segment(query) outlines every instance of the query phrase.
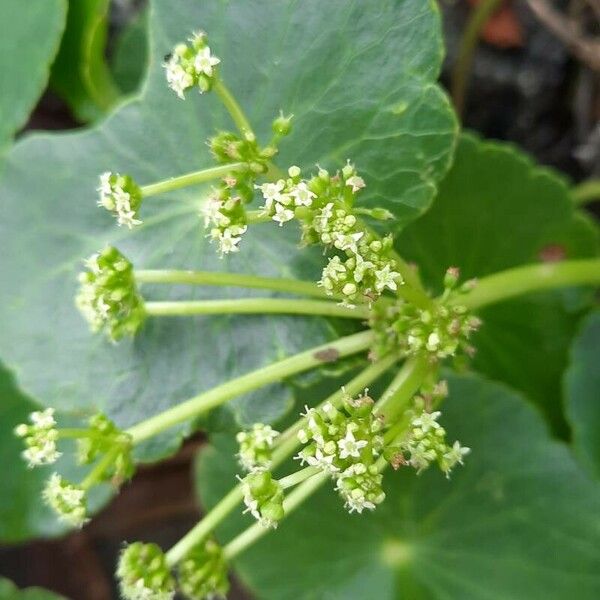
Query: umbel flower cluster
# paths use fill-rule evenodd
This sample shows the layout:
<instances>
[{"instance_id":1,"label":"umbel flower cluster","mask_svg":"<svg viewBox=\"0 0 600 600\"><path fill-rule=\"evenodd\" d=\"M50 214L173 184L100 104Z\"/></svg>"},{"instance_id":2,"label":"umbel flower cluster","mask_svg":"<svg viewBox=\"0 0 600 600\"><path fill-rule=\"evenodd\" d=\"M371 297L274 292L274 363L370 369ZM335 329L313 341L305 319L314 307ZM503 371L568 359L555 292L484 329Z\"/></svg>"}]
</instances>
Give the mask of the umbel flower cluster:
<instances>
[{"instance_id":1,"label":"umbel flower cluster","mask_svg":"<svg viewBox=\"0 0 600 600\"><path fill-rule=\"evenodd\" d=\"M116 485L131 477L134 471L134 466L131 455L131 439L128 434L120 430L104 415L100 413L94 415L88 420L87 427L82 429L58 428L52 407L41 411L35 411L29 416L31 424L24 423L16 427L15 434L23 439L26 447L22 455L30 468L56 463L62 454L57 447L58 440L72 439L77 443L77 460L80 465L94 465L88 476L79 484L72 483L55 472L47 480L42 495L45 502L63 520L71 526L80 527L87 521L87 492L93 486L109 480Z\"/></svg>"},{"instance_id":2,"label":"umbel flower cluster","mask_svg":"<svg viewBox=\"0 0 600 600\"><path fill-rule=\"evenodd\" d=\"M469 281L459 286L459 270L453 267L448 270L444 279L444 294L438 299L433 301L429 307L422 308L408 302L380 303L373 307L370 324L377 337L372 354L377 357L384 356L392 350L400 351L406 356L426 355L431 361L441 361L449 357L454 357L460 354L472 356L476 350L469 342L470 337L481 325L480 319L470 314L467 308L460 303L460 296L474 287L475 281Z\"/></svg>"},{"instance_id":3,"label":"umbel flower cluster","mask_svg":"<svg viewBox=\"0 0 600 600\"><path fill-rule=\"evenodd\" d=\"M211 89L216 73L215 67L220 63L220 59L213 55L210 48L207 44L206 34L200 31L194 33L189 40L189 44L181 43L176 46L164 64L168 85L181 99L185 99L185 92L190 89L196 87L201 94Z\"/></svg>"},{"instance_id":4,"label":"umbel flower cluster","mask_svg":"<svg viewBox=\"0 0 600 600\"><path fill-rule=\"evenodd\" d=\"M120 556L117 572L122 596L128 600L171 600L178 590L191 600L209 600L215 598L224 598L230 588L227 576L227 565L221 547L210 539L193 548L179 563L174 574L166 556L157 544L136 542L125 547Z\"/></svg>"},{"instance_id":5,"label":"umbel flower cluster","mask_svg":"<svg viewBox=\"0 0 600 600\"><path fill-rule=\"evenodd\" d=\"M372 510L386 498L382 486L382 475L377 460L384 452L383 420L373 413L374 401L366 393L355 399L346 394L339 409L329 402L318 408L307 408L304 416L308 424L297 433L299 441L307 445L296 455L301 463L316 467L330 475L335 482L335 486L349 511L361 513L365 509Z\"/></svg>"},{"instance_id":6,"label":"umbel flower cluster","mask_svg":"<svg viewBox=\"0 0 600 600\"><path fill-rule=\"evenodd\" d=\"M238 456L240 464L246 471L252 472L270 468L274 443L279 433L269 425L261 423L255 423L249 431L242 431L237 434L236 438L239 445L239 451Z\"/></svg>"},{"instance_id":7,"label":"umbel flower cluster","mask_svg":"<svg viewBox=\"0 0 600 600\"><path fill-rule=\"evenodd\" d=\"M124 225L130 229L142 223L138 216L139 211L142 201L142 193L140 188L129 175L122 175L118 173L106 172L100 176L100 184L98 190L100 196L97 205L113 213L117 220L119 226Z\"/></svg>"},{"instance_id":8,"label":"umbel flower cluster","mask_svg":"<svg viewBox=\"0 0 600 600\"><path fill-rule=\"evenodd\" d=\"M390 461L393 467L397 468L402 465L408 465L416 469L418 474L427 469L433 462L437 463L441 471L449 478L451 472L458 464L462 465L464 457L469 453L470 449L461 445L459 441L455 441L451 446L446 443L446 431L438 421L441 411L431 411L429 407L436 405L447 395L447 387L445 382L440 382L430 391L415 397L413 408L408 411L406 415L409 419L409 426L396 444L389 447L386 451L390 457Z\"/></svg>"},{"instance_id":9,"label":"umbel flower cluster","mask_svg":"<svg viewBox=\"0 0 600 600\"><path fill-rule=\"evenodd\" d=\"M134 335L144 321L146 316L142 297L137 291L132 264L115 247L108 247L85 260L86 271L79 275L80 287L75 303L94 331L105 331L109 338L116 341L127 335Z\"/></svg>"},{"instance_id":10,"label":"umbel flower cluster","mask_svg":"<svg viewBox=\"0 0 600 600\"><path fill-rule=\"evenodd\" d=\"M363 178L358 175L354 166L349 161L340 171L333 175L321 168L316 175L307 180L302 179L300 167L295 166L289 167L287 179L280 179L275 182L262 184L260 188L264 199L263 212L281 226L295 218L300 222L302 229L302 244L318 244L335 253L328 261L319 283L329 295L340 297L346 306L358 301L372 303L386 290L395 291L404 282L393 257L392 237L379 238L368 229L357 216L354 206L357 194L366 186ZM382 218L387 218L387 211L376 210L363 212Z\"/></svg>"}]
</instances>

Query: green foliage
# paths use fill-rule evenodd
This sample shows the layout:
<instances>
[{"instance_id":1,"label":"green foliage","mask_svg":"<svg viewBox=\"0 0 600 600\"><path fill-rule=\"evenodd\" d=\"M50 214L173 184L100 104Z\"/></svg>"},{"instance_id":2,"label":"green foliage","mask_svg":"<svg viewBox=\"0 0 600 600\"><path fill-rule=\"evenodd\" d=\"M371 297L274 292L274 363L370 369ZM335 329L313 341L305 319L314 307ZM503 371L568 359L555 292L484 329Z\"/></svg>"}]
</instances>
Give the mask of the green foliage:
<instances>
[{"instance_id":1,"label":"green foliage","mask_svg":"<svg viewBox=\"0 0 600 600\"><path fill-rule=\"evenodd\" d=\"M130 94L138 90L140 86L148 65L148 31L149 17L148 10L142 10L132 21L126 25L115 41L111 65L114 79L121 90L124 94Z\"/></svg>"},{"instance_id":2,"label":"green foliage","mask_svg":"<svg viewBox=\"0 0 600 600\"><path fill-rule=\"evenodd\" d=\"M573 442L576 453L588 470L596 476L600 476L600 372L599 368L600 348L600 312L596 311L591 314L583 321L581 329L572 347L570 357L570 364L564 378L564 387L567 416L573 431Z\"/></svg>"},{"instance_id":3,"label":"green foliage","mask_svg":"<svg viewBox=\"0 0 600 600\"><path fill-rule=\"evenodd\" d=\"M53 89L65 99L78 119L82 121L92 121L107 112L119 97L119 91L114 82L104 56L107 36L107 17L110 6L110 0L69 0L68 4L67 25L58 54L52 68L50 83Z\"/></svg>"},{"instance_id":4,"label":"green foliage","mask_svg":"<svg viewBox=\"0 0 600 600\"><path fill-rule=\"evenodd\" d=\"M539 261L545 252L553 250L566 258L594 257L598 252L598 234L592 225L575 211L567 188L562 178L550 170L538 167L520 151L507 144L482 141L472 135L462 134L453 166L443 182L433 207L425 216L405 229L397 238L397 246L402 255L418 264L425 283L438 292L446 267L459 266L463 278L481 277L506 268ZM560 377L567 364L567 350L580 316L576 303L555 293L544 293L521 298L486 308L479 313L484 323L471 342L478 349L473 366L491 378L501 380L522 391L544 410L556 431L564 433L566 428L562 414Z\"/></svg>"},{"instance_id":5,"label":"green foliage","mask_svg":"<svg viewBox=\"0 0 600 600\"><path fill-rule=\"evenodd\" d=\"M66 0L31 0L25 3L20 0L3 0L0 4L0 151L1 153L16 131L24 125L31 110L46 86L50 66L58 49L59 41L65 24L66 12Z\"/></svg>"},{"instance_id":6,"label":"green foliage","mask_svg":"<svg viewBox=\"0 0 600 600\"><path fill-rule=\"evenodd\" d=\"M598 559L600 499L599 487L582 473L565 445L551 440L541 419L519 396L506 387L475 376L450 376L442 423L452 438L456 437L473 449L462 468L454 472L450 481L434 470L417 477L412 470L386 474L388 499L372 513L352 516L341 510L340 500L332 489L324 489L284 521L276 533L259 542L236 562L238 572L260 599L293 600L321 598L342 599L479 600L485 598L527 598L595 600L600 592L599 564ZM231 454L232 442L223 436L216 436L216 446L202 452L198 465L198 488L205 507L212 506L233 483L237 468ZM220 537L227 539L249 519L241 516L220 530Z\"/></svg>"},{"instance_id":7,"label":"green foliage","mask_svg":"<svg viewBox=\"0 0 600 600\"><path fill-rule=\"evenodd\" d=\"M19 590L12 582L7 579L0 577L0 600L61 600L63 597L41 588L33 587Z\"/></svg>"},{"instance_id":8,"label":"green foliage","mask_svg":"<svg viewBox=\"0 0 600 600\"><path fill-rule=\"evenodd\" d=\"M192 94L184 103L167 89L161 64L164 55L196 25L211 33L211 46L221 59L221 72L245 109L261 138L269 139L271 122L281 107L295 115L294 129L278 162L339 167L350 155L370 183L364 194L367 205L385 204L403 223L426 210L452 154L456 124L446 98L435 83L442 57L439 17L432 5L416 0L382 2L377 12L365 12L360 2L259 2L199 3L188 0L174 4L156 3L150 27L152 69L142 97L119 109L95 131L65 135L32 137L17 146L10 155L3 184L0 217L4 249L0 262L4 282L0 291L0 353L9 365L19 365L19 382L30 395L60 409L94 405L125 427L233 376L329 338L333 328L320 319L228 317L150 320L135 340L114 344L92 337L73 304L81 259L109 243L116 244L137 267L222 269L317 280L322 261L318 252L297 251L297 231L280 231L268 223L247 234L243 254L220 262L203 233L197 214L204 196L195 188L148 202L143 224L131 235L116 227L112 218L95 207L98 173L108 170L127 172L142 184L193 170L210 162L205 139L230 122L214 97ZM214 291L185 288L152 289L145 285L142 293L156 299L214 297ZM290 408L287 397L262 397L259 408L275 417ZM154 443L153 457L172 448L175 438L170 433ZM240 296L239 291L222 291L223 296ZM35 178L29 173L35 163Z\"/></svg>"}]
</instances>

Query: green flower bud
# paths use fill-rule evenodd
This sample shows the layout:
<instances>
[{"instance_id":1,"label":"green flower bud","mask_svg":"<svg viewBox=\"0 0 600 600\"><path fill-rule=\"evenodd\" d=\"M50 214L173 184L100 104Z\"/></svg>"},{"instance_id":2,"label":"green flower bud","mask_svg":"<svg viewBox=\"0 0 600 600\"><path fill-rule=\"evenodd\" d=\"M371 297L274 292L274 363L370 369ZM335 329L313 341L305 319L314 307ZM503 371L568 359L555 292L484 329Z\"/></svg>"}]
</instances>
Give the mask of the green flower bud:
<instances>
[{"instance_id":1,"label":"green flower bud","mask_svg":"<svg viewBox=\"0 0 600 600\"><path fill-rule=\"evenodd\" d=\"M272 129L275 134L279 136L287 136L291 132L292 126L292 120L293 116L291 115L286 117L281 112L280 115L273 121L272 125Z\"/></svg>"},{"instance_id":2,"label":"green flower bud","mask_svg":"<svg viewBox=\"0 0 600 600\"><path fill-rule=\"evenodd\" d=\"M134 335L146 318L143 300L136 287L132 264L115 247L107 247L102 252L92 255L85 263L88 270L80 275L80 290L76 298L76 304L94 332L104 330L109 337L115 341L126 335Z\"/></svg>"},{"instance_id":3,"label":"green flower bud","mask_svg":"<svg viewBox=\"0 0 600 600\"><path fill-rule=\"evenodd\" d=\"M227 565L222 550L218 544L212 540L207 541L193 548L191 552L182 559L177 568L177 576L180 589L183 595L190 600L208 600L218 597L225 597L229 589L229 583L227 575Z\"/></svg>"},{"instance_id":4,"label":"green flower bud","mask_svg":"<svg viewBox=\"0 0 600 600\"><path fill-rule=\"evenodd\" d=\"M164 553L157 544L136 542L127 546L121 553L116 574L119 580L121 594L125 600L139 600L148 598L154 600L171 600L175 594L175 581L169 570Z\"/></svg>"}]
</instances>

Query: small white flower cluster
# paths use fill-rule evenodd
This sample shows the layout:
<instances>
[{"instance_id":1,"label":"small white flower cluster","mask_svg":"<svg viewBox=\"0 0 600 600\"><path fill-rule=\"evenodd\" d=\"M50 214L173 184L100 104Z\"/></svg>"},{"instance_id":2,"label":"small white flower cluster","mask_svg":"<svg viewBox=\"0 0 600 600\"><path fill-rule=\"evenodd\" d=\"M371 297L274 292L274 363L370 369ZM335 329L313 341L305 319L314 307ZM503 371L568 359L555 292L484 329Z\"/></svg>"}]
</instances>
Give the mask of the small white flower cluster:
<instances>
[{"instance_id":1,"label":"small white flower cluster","mask_svg":"<svg viewBox=\"0 0 600 600\"><path fill-rule=\"evenodd\" d=\"M23 438L26 448L22 454L30 468L54 463L62 455L57 449L58 432L56 428L56 422L54 418L54 409L48 408L44 410L32 412L29 416L31 424L24 423L17 426L14 431L17 436Z\"/></svg>"},{"instance_id":2,"label":"small white flower cluster","mask_svg":"<svg viewBox=\"0 0 600 600\"><path fill-rule=\"evenodd\" d=\"M87 511L86 494L84 489L69 482L64 479L57 473L53 473L47 482L42 495L45 502L66 522L75 527L80 527L87 522Z\"/></svg>"},{"instance_id":3,"label":"small white flower cluster","mask_svg":"<svg viewBox=\"0 0 600 600\"><path fill-rule=\"evenodd\" d=\"M296 209L300 207L311 207L316 194L309 189L307 182L300 180L301 171L298 166L293 166L288 169L289 179L280 179L275 182L263 184L255 187L261 190L264 200L264 205L260 208L268 215L281 226L286 222L291 221L296 215Z\"/></svg>"},{"instance_id":4,"label":"small white flower cluster","mask_svg":"<svg viewBox=\"0 0 600 600\"><path fill-rule=\"evenodd\" d=\"M181 593L192 600L210 600L220 598L225 598L229 588L229 583L227 575L227 563L222 548L214 541L210 539L194 547L182 560L178 565L177 572L177 577Z\"/></svg>"},{"instance_id":5,"label":"small white flower cluster","mask_svg":"<svg viewBox=\"0 0 600 600\"><path fill-rule=\"evenodd\" d=\"M267 424L255 423L250 430L239 432L236 437L239 447L238 457L240 464L245 470L250 472L270 468L271 464L273 447L275 440L279 433Z\"/></svg>"},{"instance_id":6,"label":"small white flower cluster","mask_svg":"<svg viewBox=\"0 0 600 600\"><path fill-rule=\"evenodd\" d=\"M406 355L426 354L431 360L438 361L457 356L460 352L471 357L475 351L469 342L470 336L482 326L480 319L470 314L466 307L452 301L454 297L453 289L457 280L457 269L449 269L445 278L446 288L440 300L432 304L431 308L425 309L406 303L376 307L371 318L371 326L377 336L373 351L376 356L382 356L393 350L399 349ZM472 283L468 281L466 289L472 289Z\"/></svg>"},{"instance_id":7,"label":"small white flower cluster","mask_svg":"<svg viewBox=\"0 0 600 600\"><path fill-rule=\"evenodd\" d=\"M80 288L76 300L76 304L94 332L104 330L110 338L115 341L126 335L133 335L146 318L143 299L137 291L132 264L115 247L107 247L102 251L93 255L85 261L86 271L79 275Z\"/></svg>"},{"instance_id":8,"label":"small white flower cluster","mask_svg":"<svg viewBox=\"0 0 600 600\"><path fill-rule=\"evenodd\" d=\"M176 583L171 573L164 554L158 545L151 543L147 544L136 542L127 546L121 553L116 573L119 580L121 595L126 600L170 600L175 597Z\"/></svg>"},{"instance_id":9,"label":"small white flower cluster","mask_svg":"<svg viewBox=\"0 0 600 600\"><path fill-rule=\"evenodd\" d=\"M296 457L303 463L319 468L330 474L336 483L336 488L344 500L346 508L351 512L361 513L364 509L372 510L385 499L385 494L381 486L382 477L376 464L384 449L383 422L373 414L373 401L366 393L355 400L346 394L343 400L343 406L339 409L329 402L318 408L307 408L304 416L307 422L305 427L298 432L298 439L306 445Z\"/></svg>"},{"instance_id":10,"label":"small white flower cluster","mask_svg":"<svg viewBox=\"0 0 600 600\"><path fill-rule=\"evenodd\" d=\"M215 74L215 67L220 63L220 59L212 55L210 47L206 44L206 34L202 32L195 32L189 40L190 44L181 43L176 45L164 65L168 85L181 99L185 98L184 91L197 86L200 93L208 91L211 87Z\"/></svg>"},{"instance_id":11,"label":"small white flower cluster","mask_svg":"<svg viewBox=\"0 0 600 600\"><path fill-rule=\"evenodd\" d=\"M210 227L209 237L218 243L221 258L226 254L238 252L242 236L247 230L246 219L246 215L241 198L237 197L232 197L223 199L217 194L207 199L202 211L205 227Z\"/></svg>"},{"instance_id":12,"label":"small white flower cluster","mask_svg":"<svg viewBox=\"0 0 600 600\"><path fill-rule=\"evenodd\" d=\"M118 226L124 225L130 229L142 223L137 217L142 201L142 193L140 188L129 175L122 175L118 173L106 172L100 176L100 185L98 189L100 196L97 204L114 214L117 220Z\"/></svg>"},{"instance_id":13,"label":"small white flower cluster","mask_svg":"<svg viewBox=\"0 0 600 600\"><path fill-rule=\"evenodd\" d=\"M449 477L451 471L458 464L462 465L464 457L470 452L469 448L463 446L456 440L451 447L446 442L446 430L437 422L442 412L426 410L426 405L431 402L431 397L424 397L418 396L415 400L415 409L406 436L399 444L400 453L396 457L396 464L407 464L416 469L419 474L436 461L440 469ZM441 385L434 390L433 397L439 397L445 393L445 386Z\"/></svg>"},{"instance_id":14,"label":"small white flower cluster","mask_svg":"<svg viewBox=\"0 0 600 600\"><path fill-rule=\"evenodd\" d=\"M244 503L246 507L245 513L249 512L264 528L276 528L278 523L284 516L283 502L284 498L284 492L280 484L272 476L270 471L255 471L246 476L242 481L244 497Z\"/></svg>"}]
</instances>

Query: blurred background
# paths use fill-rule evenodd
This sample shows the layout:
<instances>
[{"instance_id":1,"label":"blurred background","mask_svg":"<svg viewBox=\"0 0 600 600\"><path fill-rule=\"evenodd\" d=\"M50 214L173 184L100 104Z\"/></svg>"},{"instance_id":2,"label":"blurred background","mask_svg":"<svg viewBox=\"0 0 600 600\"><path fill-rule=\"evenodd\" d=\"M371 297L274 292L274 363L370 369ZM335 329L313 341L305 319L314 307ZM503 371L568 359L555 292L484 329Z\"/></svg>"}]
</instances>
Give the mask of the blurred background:
<instances>
[{"instance_id":1,"label":"blurred background","mask_svg":"<svg viewBox=\"0 0 600 600\"><path fill-rule=\"evenodd\" d=\"M515 142L543 164L556 167L578 182L600 176L600 0L442 0L441 5L447 52L442 80L453 99L465 127L477 130L487 137ZM140 469L130 485L83 530L61 539L0 547L0 575L13 580L20 588L37 584L76 600L104 600L117 597L112 575L116 556L124 539L151 539L166 547L176 542L200 517L191 482L192 458L204 439L198 436L188 441L175 457L160 464ZM147 52L147 5L143 0L70 0L66 29L47 87L21 133L30 130L66 130L87 126L107 113L124 95L134 94L143 82ZM103 63L95 75L109 81L99 94L93 80L78 71L77 58L84 42L98 52ZM251 597L237 585L230 598L239 599ZM593 208L599 214L597 202Z\"/></svg>"}]
</instances>

